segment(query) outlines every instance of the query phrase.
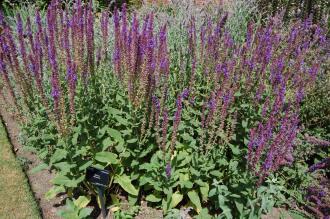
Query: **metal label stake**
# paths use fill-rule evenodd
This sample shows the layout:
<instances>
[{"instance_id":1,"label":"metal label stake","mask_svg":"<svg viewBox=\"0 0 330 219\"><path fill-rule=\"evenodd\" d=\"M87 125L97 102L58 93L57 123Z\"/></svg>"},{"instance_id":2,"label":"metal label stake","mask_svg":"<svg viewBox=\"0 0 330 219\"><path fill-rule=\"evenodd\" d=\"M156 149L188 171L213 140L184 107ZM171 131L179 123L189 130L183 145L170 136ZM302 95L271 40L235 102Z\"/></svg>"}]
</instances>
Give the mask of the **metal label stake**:
<instances>
[{"instance_id":1,"label":"metal label stake","mask_svg":"<svg viewBox=\"0 0 330 219\"><path fill-rule=\"evenodd\" d=\"M86 173L86 177L87 181L88 181L97 188L97 190L101 206L101 210L103 218L106 219L106 212L104 196L105 189L108 187L109 183L109 175L110 175L109 171L105 170L101 170L93 167L88 167Z\"/></svg>"}]
</instances>

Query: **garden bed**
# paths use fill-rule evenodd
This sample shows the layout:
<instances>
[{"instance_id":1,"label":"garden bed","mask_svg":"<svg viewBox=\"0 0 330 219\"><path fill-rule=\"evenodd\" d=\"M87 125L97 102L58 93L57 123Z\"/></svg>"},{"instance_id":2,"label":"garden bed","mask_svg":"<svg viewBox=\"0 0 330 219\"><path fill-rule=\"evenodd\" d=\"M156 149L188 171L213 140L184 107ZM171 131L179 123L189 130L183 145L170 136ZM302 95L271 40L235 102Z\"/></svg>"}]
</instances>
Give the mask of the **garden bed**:
<instances>
[{"instance_id":1,"label":"garden bed","mask_svg":"<svg viewBox=\"0 0 330 219\"><path fill-rule=\"evenodd\" d=\"M306 206L320 217L328 215L327 202L330 194L321 179L327 177L325 167L330 164L329 152L326 148L330 142L306 134L300 119L305 97L315 85L327 56L328 41L326 28L313 24L311 18L286 24L282 13L263 21L254 7L245 3L233 4L230 12L210 5L200 10L195 4L181 5L180 1L175 4L155 5L132 12L124 5L111 11L106 9L98 13L92 1L76 1L71 5L58 0L53 0L45 11L35 10L20 11L15 18L0 16L0 35L1 111L18 158L26 168L31 186L40 205L43 218L56 218L56 214L66 219L100 217L100 206L104 204L114 218L194 218L198 219L219 218L268 218L293 212L308 217L309 213L300 210ZM311 145L323 145L324 149L319 150Z\"/></svg>"}]
</instances>

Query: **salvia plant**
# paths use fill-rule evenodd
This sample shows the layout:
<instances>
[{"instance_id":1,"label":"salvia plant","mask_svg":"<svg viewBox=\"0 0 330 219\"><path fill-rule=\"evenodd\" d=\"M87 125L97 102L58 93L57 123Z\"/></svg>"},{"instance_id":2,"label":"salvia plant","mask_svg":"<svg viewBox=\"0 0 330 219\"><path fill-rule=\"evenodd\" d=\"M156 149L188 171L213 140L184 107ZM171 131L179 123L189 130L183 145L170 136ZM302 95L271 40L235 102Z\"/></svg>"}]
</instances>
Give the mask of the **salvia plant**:
<instances>
[{"instance_id":1,"label":"salvia plant","mask_svg":"<svg viewBox=\"0 0 330 219\"><path fill-rule=\"evenodd\" d=\"M85 179L85 169L90 166L111 170L111 179L106 194L108 204L118 205L116 196L126 194L131 205L145 199L151 206L161 206L165 214L172 214L175 207L192 207L197 218L206 218L212 215L230 218L258 217L272 208L278 199L284 199L283 187L273 178L286 167L295 166L294 152L299 145L297 139L300 129L299 113L302 100L318 76L327 39L324 30L307 19L291 24L288 31L282 30L281 14L272 18L263 26L249 22L244 43L235 41L226 25L229 15L224 13L215 20L207 16L201 26L192 15L182 28L181 41L170 41L171 23L165 22L161 25L155 25L157 16L152 12L143 17L136 13L128 13L125 6L112 12L106 11L96 15L93 10L92 1L85 2L78 0L70 7L56 0L50 3L44 17L37 9L35 15L23 21L19 13L16 17L16 30L9 25L4 17L0 15L0 25L3 30L0 39L1 100L6 102L9 110L13 111L22 127L24 145L38 155L43 162L36 170L48 167L58 173L53 180L54 188L45 195L52 199L57 193L66 192L70 198L76 192L95 195L97 191ZM68 211L87 217L90 212L68 200ZM321 166L330 164L328 158L308 171L313 171Z\"/></svg>"}]
</instances>

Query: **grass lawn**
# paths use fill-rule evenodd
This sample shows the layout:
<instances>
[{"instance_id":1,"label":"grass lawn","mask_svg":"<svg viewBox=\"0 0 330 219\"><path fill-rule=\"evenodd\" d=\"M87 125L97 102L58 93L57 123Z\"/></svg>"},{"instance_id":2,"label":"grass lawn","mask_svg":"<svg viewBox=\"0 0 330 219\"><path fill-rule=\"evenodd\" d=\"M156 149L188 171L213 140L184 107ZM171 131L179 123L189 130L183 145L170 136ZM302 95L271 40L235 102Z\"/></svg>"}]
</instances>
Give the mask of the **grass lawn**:
<instances>
[{"instance_id":1,"label":"grass lawn","mask_svg":"<svg viewBox=\"0 0 330 219\"><path fill-rule=\"evenodd\" d=\"M0 198L0 218L3 219L9 218L22 219L36 219L41 218L36 201L35 201L29 186L28 181L19 163L16 159L8 139L4 126L0 120Z\"/></svg>"}]
</instances>

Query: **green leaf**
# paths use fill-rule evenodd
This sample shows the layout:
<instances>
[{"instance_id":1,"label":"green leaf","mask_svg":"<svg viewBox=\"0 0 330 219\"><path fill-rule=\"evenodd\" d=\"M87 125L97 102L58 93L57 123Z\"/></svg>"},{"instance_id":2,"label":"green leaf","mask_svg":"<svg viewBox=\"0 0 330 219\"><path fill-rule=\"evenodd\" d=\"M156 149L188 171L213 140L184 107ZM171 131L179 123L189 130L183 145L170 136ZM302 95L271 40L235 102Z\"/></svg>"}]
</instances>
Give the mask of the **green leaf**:
<instances>
[{"instance_id":1,"label":"green leaf","mask_svg":"<svg viewBox=\"0 0 330 219\"><path fill-rule=\"evenodd\" d=\"M79 166L79 171L82 171L86 169L93 164L93 161L84 161L84 163L80 165Z\"/></svg>"},{"instance_id":2,"label":"green leaf","mask_svg":"<svg viewBox=\"0 0 330 219\"><path fill-rule=\"evenodd\" d=\"M181 182L182 187L184 187L190 189L193 187L193 183L190 181L185 181Z\"/></svg>"},{"instance_id":3,"label":"green leaf","mask_svg":"<svg viewBox=\"0 0 330 219\"><path fill-rule=\"evenodd\" d=\"M68 219L80 219L78 215L77 216L77 212L71 209L67 209L69 210L61 210L57 212L57 215L61 217L61 218Z\"/></svg>"},{"instance_id":4,"label":"green leaf","mask_svg":"<svg viewBox=\"0 0 330 219\"><path fill-rule=\"evenodd\" d=\"M138 195L138 191L132 184L130 178L126 175L117 175L115 176L115 180L114 182L119 184L124 190L130 194L137 196Z\"/></svg>"},{"instance_id":5,"label":"green leaf","mask_svg":"<svg viewBox=\"0 0 330 219\"><path fill-rule=\"evenodd\" d=\"M242 141L244 141L244 145L248 145L249 141L247 138L243 138L245 139Z\"/></svg>"},{"instance_id":6,"label":"green leaf","mask_svg":"<svg viewBox=\"0 0 330 219\"><path fill-rule=\"evenodd\" d=\"M238 162L239 161L234 160L230 161L229 167L231 171L236 172L237 170Z\"/></svg>"},{"instance_id":7,"label":"green leaf","mask_svg":"<svg viewBox=\"0 0 330 219\"><path fill-rule=\"evenodd\" d=\"M45 198L48 200L50 200L56 197L56 195L60 193L65 192L65 188L62 186L53 186L49 191L45 193Z\"/></svg>"},{"instance_id":8,"label":"green leaf","mask_svg":"<svg viewBox=\"0 0 330 219\"><path fill-rule=\"evenodd\" d=\"M102 150L104 151L105 150L114 143L111 139L112 138L107 137L109 138L104 139L102 142Z\"/></svg>"},{"instance_id":9,"label":"green leaf","mask_svg":"<svg viewBox=\"0 0 330 219\"><path fill-rule=\"evenodd\" d=\"M135 206L137 202L138 198L138 196L134 195L128 194L128 201L130 205L131 206Z\"/></svg>"},{"instance_id":10,"label":"green leaf","mask_svg":"<svg viewBox=\"0 0 330 219\"><path fill-rule=\"evenodd\" d=\"M136 138L135 138L125 141L130 144L137 142L138 139Z\"/></svg>"},{"instance_id":11,"label":"green leaf","mask_svg":"<svg viewBox=\"0 0 330 219\"><path fill-rule=\"evenodd\" d=\"M123 152L125 148L124 149L123 142L122 142L120 143L119 144L115 146L116 151L119 153Z\"/></svg>"},{"instance_id":12,"label":"green leaf","mask_svg":"<svg viewBox=\"0 0 330 219\"><path fill-rule=\"evenodd\" d=\"M119 110L111 107L109 107L108 112L113 115L117 115L123 113Z\"/></svg>"},{"instance_id":13,"label":"green leaf","mask_svg":"<svg viewBox=\"0 0 330 219\"><path fill-rule=\"evenodd\" d=\"M240 154L240 150L239 150L238 146L232 145L234 144L229 144L229 146L231 149L234 155L239 155Z\"/></svg>"},{"instance_id":14,"label":"green leaf","mask_svg":"<svg viewBox=\"0 0 330 219\"><path fill-rule=\"evenodd\" d=\"M76 207L77 205L78 209L80 209L84 208L89 204L90 200L90 198L85 196L80 196L79 198L73 201Z\"/></svg>"},{"instance_id":15,"label":"green leaf","mask_svg":"<svg viewBox=\"0 0 330 219\"><path fill-rule=\"evenodd\" d=\"M32 169L30 172L33 174L37 173L48 168L48 165L46 163L42 163Z\"/></svg>"},{"instance_id":16,"label":"green leaf","mask_svg":"<svg viewBox=\"0 0 330 219\"><path fill-rule=\"evenodd\" d=\"M110 195L112 203L115 205L119 205L120 203L120 201L116 194L111 193Z\"/></svg>"},{"instance_id":17,"label":"green leaf","mask_svg":"<svg viewBox=\"0 0 330 219\"><path fill-rule=\"evenodd\" d=\"M107 126L109 125L106 125L100 129L99 130L97 137L100 138L102 138L105 134L109 127Z\"/></svg>"},{"instance_id":18,"label":"green leaf","mask_svg":"<svg viewBox=\"0 0 330 219\"><path fill-rule=\"evenodd\" d=\"M243 209L244 205L241 203L237 201L235 201L235 204L237 209L240 214L241 218L243 215Z\"/></svg>"},{"instance_id":19,"label":"green leaf","mask_svg":"<svg viewBox=\"0 0 330 219\"><path fill-rule=\"evenodd\" d=\"M80 122L84 122L87 121L89 117L87 116L85 116L81 119L78 118L79 123Z\"/></svg>"},{"instance_id":20,"label":"green leaf","mask_svg":"<svg viewBox=\"0 0 330 219\"><path fill-rule=\"evenodd\" d=\"M207 208L203 208L200 213L200 214L195 217L197 219L211 219L213 218L209 213Z\"/></svg>"},{"instance_id":21,"label":"green leaf","mask_svg":"<svg viewBox=\"0 0 330 219\"><path fill-rule=\"evenodd\" d=\"M60 162L53 165L57 168L58 171L59 169L62 175L66 175L69 171L70 172L71 169L77 166L76 164L70 164L67 162Z\"/></svg>"},{"instance_id":22,"label":"green leaf","mask_svg":"<svg viewBox=\"0 0 330 219\"><path fill-rule=\"evenodd\" d=\"M238 91L236 92L235 92L234 96L237 97L241 96L243 94L239 91Z\"/></svg>"},{"instance_id":23,"label":"green leaf","mask_svg":"<svg viewBox=\"0 0 330 219\"><path fill-rule=\"evenodd\" d=\"M288 214L294 219L306 219L311 218L304 213L299 211L294 210L290 210Z\"/></svg>"},{"instance_id":24,"label":"green leaf","mask_svg":"<svg viewBox=\"0 0 330 219\"><path fill-rule=\"evenodd\" d=\"M120 162L117 159L117 155L111 152L102 151L104 152L100 152L96 153L95 158L98 161L105 163L112 164L116 164Z\"/></svg>"},{"instance_id":25,"label":"green leaf","mask_svg":"<svg viewBox=\"0 0 330 219\"><path fill-rule=\"evenodd\" d=\"M90 216L91 212L92 214L93 209L91 208L84 208L80 210L79 214L79 218L85 218L89 216Z\"/></svg>"},{"instance_id":26,"label":"green leaf","mask_svg":"<svg viewBox=\"0 0 330 219\"><path fill-rule=\"evenodd\" d=\"M200 172L192 167L190 167L190 171L193 176L199 177L200 176Z\"/></svg>"},{"instance_id":27,"label":"green leaf","mask_svg":"<svg viewBox=\"0 0 330 219\"><path fill-rule=\"evenodd\" d=\"M247 128L248 124L249 123L245 120L242 121L242 126L243 128Z\"/></svg>"},{"instance_id":28,"label":"green leaf","mask_svg":"<svg viewBox=\"0 0 330 219\"><path fill-rule=\"evenodd\" d=\"M171 199L170 208L174 208L182 201L183 197L184 196L177 192L173 194L172 193Z\"/></svg>"},{"instance_id":29,"label":"green leaf","mask_svg":"<svg viewBox=\"0 0 330 219\"><path fill-rule=\"evenodd\" d=\"M93 165L93 167L98 169L103 170L105 169L106 165L100 164L97 164Z\"/></svg>"},{"instance_id":30,"label":"green leaf","mask_svg":"<svg viewBox=\"0 0 330 219\"><path fill-rule=\"evenodd\" d=\"M214 170L209 173L212 175L218 177L222 177L223 175L223 173L217 170Z\"/></svg>"},{"instance_id":31,"label":"green leaf","mask_svg":"<svg viewBox=\"0 0 330 219\"><path fill-rule=\"evenodd\" d=\"M114 116L115 118L121 125L128 126L128 121L120 116L116 115Z\"/></svg>"},{"instance_id":32,"label":"green leaf","mask_svg":"<svg viewBox=\"0 0 330 219\"><path fill-rule=\"evenodd\" d=\"M202 196L202 200L205 202L207 201L208 197L209 189L209 185L208 183L204 183L204 185L200 187L200 191Z\"/></svg>"},{"instance_id":33,"label":"green leaf","mask_svg":"<svg viewBox=\"0 0 330 219\"><path fill-rule=\"evenodd\" d=\"M153 194L151 194L147 196L146 199L147 201L152 202L160 202L161 200L162 199Z\"/></svg>"},{"instance_id":34,"label":"green leaf","mask_svg":"<svg viewBox=\"0 0 330 219\"><path fill-rule=\"evenodd\" d=\"M60 185L68 187L76 187L77 185L76 181L71 179L66 176L62 175L59 175L55 177L52 181L55 185Z\"/></svg>"},{"instance_id":35,"label":"green leaf","mask_svg":"<svg viewBox=\"0 0 330 219\"><path fill-rule=\"evenodd\" d=\"M64 159L64 157L65 159L68 153L66 150L62 149L57 149L53 155L52 156L50 160L51 163L55 163L60 161Z\"/></svg>"},{"instance_id":36,"label":"green leaf","mask_svg":"<svg viewBox=\"0 0 330 219\"><path fill-rule=\"evenodd\" d=\"M189 192L188 191L188 196L190 200L195 206L196 210L198 214L202 209L202 208L200 200L198 193L194 190L193 190Z\"/></svg>"},{"instance_id":37,"label":"green leaf","mask_svg":"<svg viewBox=\"0 0 330 219\"><path fill-rule=\"evenodd\" d=\"M121 133L117 130L110 128L108 130L108 134L112 137L118 142L124 142L123 137L122 139Z\"/></svg>"},{"instance_id":38,"label":"green leaf","mask_svg":"<svg viewBox=\"0 0 330 219\"><path fill-rule=\"evenodd\" d=\"M79 133L75 133L72 138L72 143L73 145L77 145Z\"/></svg>"}]
</instances>

